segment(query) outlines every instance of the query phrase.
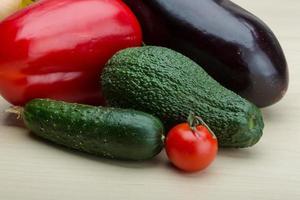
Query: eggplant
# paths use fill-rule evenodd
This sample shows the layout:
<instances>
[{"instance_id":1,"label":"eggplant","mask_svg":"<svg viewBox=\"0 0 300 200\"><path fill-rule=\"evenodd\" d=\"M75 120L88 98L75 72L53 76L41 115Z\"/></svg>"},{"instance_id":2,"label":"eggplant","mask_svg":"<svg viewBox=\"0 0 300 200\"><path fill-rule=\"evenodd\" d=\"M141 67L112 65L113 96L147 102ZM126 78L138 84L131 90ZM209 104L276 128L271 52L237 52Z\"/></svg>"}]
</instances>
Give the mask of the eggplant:
<instances>
[{"instance_id":1,"label":"eggplant","mask_svg":"<svg viewBox=\"0 0 300 200\"><path fill-rule=\"evenodd\" d=\"M288 66L282 49L276 37L267 25L257 17L230 1L225 0L123 0L133 11L138 18L142 26L144 37L144 42L149 45L164 46L180 52L192 59L205 69L211 76L224 86L252 102L259 107L264 107L269 106L279 101L287 91L289 80Z\"/></svg>"}]
</instances>

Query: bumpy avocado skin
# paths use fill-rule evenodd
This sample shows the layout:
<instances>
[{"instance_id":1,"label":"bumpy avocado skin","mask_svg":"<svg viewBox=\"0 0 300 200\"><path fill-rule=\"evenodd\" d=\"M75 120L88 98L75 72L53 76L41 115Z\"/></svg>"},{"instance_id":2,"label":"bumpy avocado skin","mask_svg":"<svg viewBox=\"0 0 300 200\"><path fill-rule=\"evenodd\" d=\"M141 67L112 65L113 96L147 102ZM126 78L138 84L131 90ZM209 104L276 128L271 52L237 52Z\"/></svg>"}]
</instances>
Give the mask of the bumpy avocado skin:
<instances>
[{"instance_id":1,"label":"bumpy avocado skin","mask_svg":"<svg viewBox=\"0 0 300 200\"><path fill-rule=\"evenodd\" d=\"M103 93L109 105L140 110L154 115L161 119L167 129L186 120L191 111L202 117L218 137L220 147L227 147L242 148L252 146L258 142L262 135L262 131L264 126L262 114L256 106L229 90L222 86L212 78L200 67L195 62L181 54L167 48L150 46L131 48L120 51L109 60L102 74L101 81Z\"/></svg>"},{"instance_id":2,"label":"bumpy avocado skin","mask_svg":"<svg viewBox=\"0 0 300 200\"><path fill-rule=\"evenodd\" d=\"M157 118L145 113L137 111L125 109L96 107L85 105L68 103L44 99L34 99L25 106L23 113L24 122L33 133L43 138L58 144L74 149L108 158L124 160L132 160L137 161L150 159L159 153L163 147L163 134L164 130L163 125Z\"/></svg>"}]
</instances>

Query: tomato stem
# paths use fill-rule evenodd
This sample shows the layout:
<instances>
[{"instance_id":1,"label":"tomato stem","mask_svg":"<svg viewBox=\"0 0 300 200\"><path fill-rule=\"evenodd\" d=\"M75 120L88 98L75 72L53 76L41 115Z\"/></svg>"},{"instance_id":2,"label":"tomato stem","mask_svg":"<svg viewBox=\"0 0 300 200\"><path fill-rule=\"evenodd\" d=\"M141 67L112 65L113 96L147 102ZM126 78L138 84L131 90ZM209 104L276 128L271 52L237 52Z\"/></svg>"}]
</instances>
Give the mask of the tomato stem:
<instances>
[{"instance_id":1,"label":"tomato stem","mask_svg":"<svg viewBox=\"0 0 300 200\"><path fill-rule=\"evenodd\" d=\"M199 125L202 125L206 127L215 139L216 138L217 138L213 131L210 128L200 116L196 116L194 112L191 112L189 115L187 120L189 125L194 132L198 131L197 130L197 126Z\"/></svg>"},{"instance_id":2,"label":"tomato stem","mask_svg":"<svg viewBox=\"0 0 300 200\"><path fill-rule=\"evenodd\" d=\"M196 116L194 112L191 112L188 117L187 121L191 129L195 132L196 130L196 128L199 124L196 118Z\"/></svg>"}]
</instances>

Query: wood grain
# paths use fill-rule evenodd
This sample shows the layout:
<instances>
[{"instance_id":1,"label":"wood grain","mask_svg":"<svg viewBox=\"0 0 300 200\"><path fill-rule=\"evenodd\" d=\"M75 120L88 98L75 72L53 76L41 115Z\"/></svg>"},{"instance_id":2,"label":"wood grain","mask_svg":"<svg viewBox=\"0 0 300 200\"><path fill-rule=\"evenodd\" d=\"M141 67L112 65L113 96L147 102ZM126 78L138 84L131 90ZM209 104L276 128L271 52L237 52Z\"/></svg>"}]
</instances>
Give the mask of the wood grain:
<instances>
[{"instance_id":1,"label":"wood grain","mask_svg":"<svg viewBox=\"0 0 300 200\"><path fill-rule=\"evenodd\" d=\"M283 1L279 0L234 0L239 4L259 16L272 28L278 37L285 51L290 68L290 87L287 95L281 102L274 106L263 110L266 126L263 138L259 144L252 148L240 150L221 150L215 163L206 171L194 174L187 174L177 171L168 164L164 153L152 161L141 163L127 163L107 160L68 150L43 141L31 135L15 117L2 112L10 105L1 98L0 103L0 199L7 200L47 200L70 199L74 200L91 199L116 199L121 200L144 199L168 200L199 199L209 199L277 200L285 199L290 200L300 199L300 135L299 131L300 119L300 30L300 1L296 0Z\"/></svg>"}]
</instances>

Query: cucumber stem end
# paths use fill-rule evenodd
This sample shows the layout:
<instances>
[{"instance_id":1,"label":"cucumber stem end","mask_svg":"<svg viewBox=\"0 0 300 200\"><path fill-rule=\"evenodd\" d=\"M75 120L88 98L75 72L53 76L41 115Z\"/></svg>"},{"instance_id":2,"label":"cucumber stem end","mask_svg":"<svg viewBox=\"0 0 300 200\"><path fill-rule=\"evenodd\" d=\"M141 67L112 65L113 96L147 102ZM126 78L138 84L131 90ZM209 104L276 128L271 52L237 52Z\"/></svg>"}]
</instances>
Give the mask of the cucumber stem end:
<instances>
[{"instance_id":1,"label":"cucumber stem end","mask_svg":"<svg viewBox=\"0 0 300 200\"><path fill-rule=\"evenodd\" d=\"M24 107L16 106L12 106L4 111L7 113L15 114L17 115L17 119L18 119L22 118L22 114L24 109L22 108Z\"/></svg>"}]
</instances>

